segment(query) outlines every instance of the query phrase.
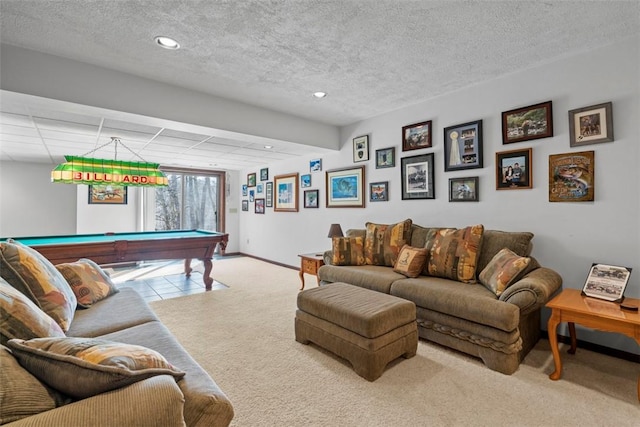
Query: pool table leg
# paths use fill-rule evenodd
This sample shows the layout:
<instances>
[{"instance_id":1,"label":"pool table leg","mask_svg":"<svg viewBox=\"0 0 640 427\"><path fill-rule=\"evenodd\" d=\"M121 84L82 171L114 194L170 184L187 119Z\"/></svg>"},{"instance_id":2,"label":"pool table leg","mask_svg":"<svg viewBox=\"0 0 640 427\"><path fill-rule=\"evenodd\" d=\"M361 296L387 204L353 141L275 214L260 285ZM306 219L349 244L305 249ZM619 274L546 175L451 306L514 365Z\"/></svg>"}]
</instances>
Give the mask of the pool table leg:
<instances>
[{"instance_id":1,"label":"pool table leg","mask_svg":"<svg viewBox=\"0 0 640 427\"><path fill-rule=\"evenodd\" d=\"M211 278L212 266L212 259L202 259L205 269L203 275L203 282L204 280L206 290L211 290L212 288L213 279ZM185 275L189 278L192 270L191 265L191 259L185 259Z\"/></svg>"},{"instance_id":2,"label":"pool table leg","mask_svg":"<svg viewBox=\"0 0 640 427\"><path fill-rule=\"evenodd\" d=\"M186 277L190 277L192 271L191 264L191 259L185 259L184 268L185 273Z\"/></svg>"}]
</instances>

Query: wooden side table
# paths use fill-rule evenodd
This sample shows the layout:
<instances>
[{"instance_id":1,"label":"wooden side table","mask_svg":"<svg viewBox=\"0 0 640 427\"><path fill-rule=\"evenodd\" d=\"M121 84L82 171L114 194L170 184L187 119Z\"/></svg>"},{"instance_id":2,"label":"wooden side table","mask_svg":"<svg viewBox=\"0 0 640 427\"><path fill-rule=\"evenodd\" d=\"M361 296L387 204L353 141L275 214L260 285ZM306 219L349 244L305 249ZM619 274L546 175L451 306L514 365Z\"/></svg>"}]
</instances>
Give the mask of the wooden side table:
<instances>
[{"instance_id":1,"label":"wooden side table","mask_svg":"<svg viewBox=\"0 0 640 427\"><path fill-rule=\"evenodd\" d=\"M298 255L301 259L301 265L299 275L300 279L302 283L300 290L303 290L305 286L304 275L306 273L316 276L318 285L320 284L320 280L317 276L318 269L324 265L323 256L322 254L314 253L310 253L308 254L302 254Z\"/></svg>"},{"instance_id":2,"label":"wooden side table","mask_svg":"<svg viewBox=\"0 0 640 427\"><path fill-rule=\"evenodd\" d=\"M548 334L555 367L555 371L549 375L550 379L557 380L561 377L562 369L562 364L558 347L557 330L558 323L568 322L571 344L568 354L575 354L577 344L575 322L590 328L604 331L622 333L634 339L640 344L640 313L636 311L621 310L619 304L584 296L577 289L565 289L545 305L553 310L548 322ZM625 298L624 304L640 305L640 299ZM638 399L640 402L640 376L638 382Z\"/></svg>"}]
</instances>

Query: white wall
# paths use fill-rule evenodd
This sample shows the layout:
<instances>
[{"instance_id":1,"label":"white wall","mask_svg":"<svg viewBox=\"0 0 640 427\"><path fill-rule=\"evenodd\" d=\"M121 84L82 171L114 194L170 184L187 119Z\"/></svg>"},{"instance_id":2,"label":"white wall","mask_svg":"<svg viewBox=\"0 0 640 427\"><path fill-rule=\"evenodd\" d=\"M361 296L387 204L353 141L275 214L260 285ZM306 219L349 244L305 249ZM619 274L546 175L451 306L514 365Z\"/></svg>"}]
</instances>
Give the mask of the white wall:
<instances>
[{"instance_id":1,"label":"white wall","mask_svg":"<svg viewBox=\"0 0 640 427\"><path fill-rule=\"evenodd\" d=\"M0 162L0 237L14 237L76 234L76 190L75 186L51 183L51 171L54 166L41 164L6 162Z\"/></svg>"},{"instance_id":2,"label":"white wall","mask_svg":"<svg viewBox=\"0 0 640 427\"><path fill-rule=\"evenodd\" d=\"M363 228L365 221L389 223L411 218L418 224L426 226L464 226L480 222L490 229L534 232L533 254L543 265L554 269L562 275L565 288L581 289L591 262L598 262L626 266L635 269L626 292L626 296L640 297L640 189L638 127L640 112L639 56L640 40L635 38L619 44L584 53L468 88L355 124L341 129L342 148L340 153L323 157L323 172L312 173L312 189L320 189L320 209L300 209L299 213L282 213L267 209L264 215L253 214L253 203L249 212L240 212L240 251L292 266L299 266L297 254L328 249L331 243L326 236L330 223L341 223L343 228ZM390 181L390 202L367 203L366 209L325 209L325 170L355 165L352 159L352 138L365 134L370 136L370 160L366 163L366 182ZM551 203L548 198L548 157L552 154L595 150L595 202ZM444 173L443 127L482 119L484 128L484 168ZM501 112L549 100L553 100L554 137L506 145L501 144ZM601 103L613 101L614 142L571 148L569 144L568 110ZM401 200L400 157L435 152L435 200ZM529 148L533 149L533 188L514 191L495 191L495 152ZM402 126L425 120L433 120L433 148L402 153L400 144ZM448 178L479 175L480 202L476 203L448 203ZM608 334L579 329L578 338L638 354L638 347L632 339L616 334ZM310 157L268 165L270 174L308 173ZM375 169L374 150L391 146L396 146L396 168ZM548 313L545 309L542 326L545 330ZM259 170L246 170L240 175L246 180L246 174Z\"/></svg>"},{"instance_id":3,"label":"white wall","mask_svg":"<svg viewBox=\"0 0 640 427\"><path fill-rule=\"evenodd\" d=\"M91 234L112 232L114 233L142 231L140 222L138 218L139 214L140 197L142 189L138 187L127 187L127 205L88 204L88 185L75 185L77 192L77 223L76 234ZM73 186L73 184L67 184Z\"/></svg>"}]
</instances>

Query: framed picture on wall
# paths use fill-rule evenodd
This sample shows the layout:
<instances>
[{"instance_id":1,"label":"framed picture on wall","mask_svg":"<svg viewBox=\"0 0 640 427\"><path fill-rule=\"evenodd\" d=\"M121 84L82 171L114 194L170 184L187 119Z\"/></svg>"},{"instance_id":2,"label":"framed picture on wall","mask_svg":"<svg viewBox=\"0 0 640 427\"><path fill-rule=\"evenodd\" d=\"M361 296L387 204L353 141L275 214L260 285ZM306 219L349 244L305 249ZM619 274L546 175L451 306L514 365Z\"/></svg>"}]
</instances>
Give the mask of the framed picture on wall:
<instances>
[{"instance_id":1,"label":"framed picture on wall","mask_svg":"<svg viewBox=\"0 0 640 427\"><path fill-rule=\"evenodd\" d=\"M88 204L127 205L128 187L119 185L88 185Z\"/></svg>"},{"instance_id":2,"label":"framed picture on wall","mask_svg":"<svg viewBox=\"0 0 640 427\"><path fill-rule=\"evenodd\" d=\"M570 147L614 141L613 130L612 101L602 104L594 105L569 111Z\"/></svg>"},{"instance_id":3,"label":"framed picture on wall","mask_svg":"<svg viewBox=\"0 0 640 427\"><path fill-rule=\"evenodd\" d=\"M298 212L298 189L299 173L294 173L292 174L280 175L274 177L275 203L274 212Z\"/></svg>"},{"instance_id":4,"label":"framed picture on wall","mask_svg":"<svg viewBox=\"0 0 640 427\"><path fill-rule=\"evenodd\" d=\"M503 144L508 144L549 137L553 137L553 128L552 101L545 102L521 108L510 110L502 113L502 124Z\"/></svg>"},{"instance_id":5,"label":"framed picture on wall","mask_svg":"<svg viewBox=\"0 0 640 427\"><path fill-rule=\"evenodd\" d=\"M319 190L305 190L304 193L304 208L318 208L319 206L318 197L319 199Z\"/></svg>"},{"instance_id":6,"label":"framed picture on wall","mask_svg":"<svg viewBox=\"0 0 640 427\"><path fill-rule=\"evenodd\" d=\"M359 167L331 170L326 172L326 207L330 208L341 207L365 207L364 185L365 171L364 165Z\"/></svg>"},{"instance_id":7,"label":"framed picture on wall","mask_svg":"<svg viewBox=\"0 0 640 427\"><path fill-rule=\"evenodd\" d=\"M310 161L310 172L313 172L322 171L322 159L314 159Z\"/></svg>"},{"instance_id":8,"label":"framed picture on wall","mask_svg":"<svg viewBox=\"0 0 640 427\"><path fill-rule=\"evenodd\" d=\"M267 182L265 185L265 195L266 207L273 207L273 182Z\"/></svg>"},{"instance_id":9,"label":"framed picture on wall","mask_svg":"<svg viewBox=\"0 0 640 427\"><path fill-rule=\"evenodd\" d=\"M450 171L479 168L483 168L482 145L482 120L471 122L444 128L444 147L445 171Z\"/></svg>"},{"instance_id":10,"label":"framed picture on wall","mask_svg":"<svg viewBox=\"0 0 640 427\"><path fill-rule=\"evenodd\" d=\"M268 168L262 168L260 171L260 181L267 181L268 179Z\"/></svg>"},{"instance_id":11,"label":"framed picture on wall","mask_svg":"<svg viewBox=\"0 0 640 427\"><path fill-rule=\"evenodd\" d=\"M572 152L561 154L549 155L549 202L573 202L594 201L594 151L586 151L584 152Z\"/></svg>"},{"instance_id":12,"label":"framed picture on wall","mask_svg":"<svg viewBox=\"0 0 640 427\"><path fill-rule=\"evenodd\" d=\"M449 179L449 202L479 202L478 189L478 185L479 177L465 177L463 178L453 178Z\"/></svg>"},{"instance_id":13,"label":"framed picture on wall","mask_svg":"<svg viewBox=\"0 0 640 427\"><path fill-rule=\"evenodd\" d=\"M256 173L251 173L247 175L247 186L250 187L255 187L256 185Z\"/></svg>"},{"instance_id":14,"label":"framed picture on wall","mask_svg":"<svg viewBox=\"0 0 640 427\"><path fill-rule=\"evenodd\" d=\"M304 174L306 175L301 175L300 179L301 181L301 186L302 188L306 188L311 187L311 174Z\"/></svg>"},{"instance_id":15,"label":"framed picture on wall","mask_svg":"<svg viewBox=\"0 0 640 427\"><path fill-rule=\"evenodd\" d=\"M371 183L369 184L370 202L380 202L389 200L388 189L388 180L383 182L379 182Z\"/></svg>"},{"instance_id":16,"label":"framed picture on wall","mask_svg":"<svg viewBox=\"0 0 640 427\"><path fill-rule=\"evenodd\" d=\"M395 167L395 146L387 148L376 150L376 169L382 168L386 168Z\"/></svg>"},{"instance_id":17,"label":"framed picture on wall","mask_svg":"<svg viewBox=\"0 0 640 427\"><path fill-rule=\"evenodd\" d=\"M432 147L432 140L431 131L432 121L426 121L405 126L402 129L402 151L406 151L419 149Z\"/></svg>"},{"instance_id":18,"label":"framed picture on wall","mask_svg":"<svg viewBox=\"0 0 640 427\"><path fill-rule=\"evenodd\" d=\"M363 135L353 139L353 159L354 163L356 162L369 161L369 135Z\"/></svg>"},{"instance_id":19,"label":"framed picture on wall","mask_svg":"<svg viewBox=\"0 0 640 427\"><path fill-rule=\"evenodd\" d=\"M248 200L242 200L242 211L248 211L249 209L249 204Z\"/></svg>"},{"instance_id":20,"label":"framed picture on wall","mask_svg":"<svg viewBox=\"0 0 640 427\"><path fill-rule=\"evenodd\" d=\"M263 198L256 198L255 200L255 204L254 209L256 214L264 214L265 212L265 199Z\"/></svg>"},{"instance_id":21,"label":"framed picture on wall","mask_svg":"<svg viewBox=\"0 0 640 427\"><path fill-rule=\"evenodd\" d=\"M507 151L496 153L496 190L528 189L532 188L532 167L531 163L532 153L532 148L527 149Z\"/></svg>"},{"instance_id":22,"label":"framed picture on wall","mask_svg":"<svg viewBox=\"0 0 640 427\"><path fill-rule=\"evenodd\" d=\"M401 158L401 170L402 200L413 199L435 199L434 170L434 153L408 157Z\"/></svg>"}]
</instances>

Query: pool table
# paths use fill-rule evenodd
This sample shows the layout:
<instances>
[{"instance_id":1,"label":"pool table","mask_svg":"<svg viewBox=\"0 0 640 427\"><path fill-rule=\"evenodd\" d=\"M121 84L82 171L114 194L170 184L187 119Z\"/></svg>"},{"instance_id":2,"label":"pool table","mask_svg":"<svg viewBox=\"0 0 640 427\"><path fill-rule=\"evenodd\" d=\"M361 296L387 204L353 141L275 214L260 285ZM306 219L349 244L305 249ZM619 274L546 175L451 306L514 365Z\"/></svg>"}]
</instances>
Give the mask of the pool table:
<instances>
[{"instance_id":1,"label":"pool table","mask_svg":"<svg viewBox=\"0 0 640 427\"><path fill-rule=\"evenodd\" d=\"M81 258L88 258L101 265L109 264L155 260L176 259L185 259L185 273L188 277L192 270L190 264L192 259L199 259L203 261L205 269L203 276L206 289L211 290L213 280L210 276L212 269L212 258L217 245L219 245L223 254L228 240L228 234L201 230L173 230L171 231L161 231L55 236L12 238L14 240L31 247L39 252L54 264L73 262Z\"/></svg>"}]
</instances>

